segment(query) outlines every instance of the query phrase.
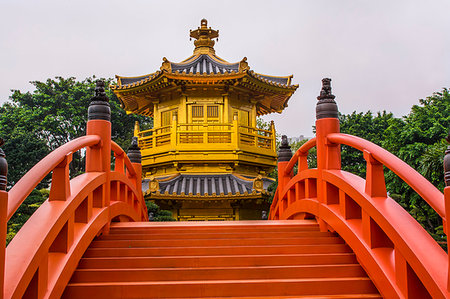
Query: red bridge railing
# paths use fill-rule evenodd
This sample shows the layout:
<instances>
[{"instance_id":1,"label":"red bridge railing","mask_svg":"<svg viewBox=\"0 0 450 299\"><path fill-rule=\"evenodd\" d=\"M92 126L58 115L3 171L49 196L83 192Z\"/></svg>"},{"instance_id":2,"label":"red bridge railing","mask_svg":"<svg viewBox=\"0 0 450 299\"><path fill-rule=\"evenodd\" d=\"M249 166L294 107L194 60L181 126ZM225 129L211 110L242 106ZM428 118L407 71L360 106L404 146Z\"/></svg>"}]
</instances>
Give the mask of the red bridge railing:
<instances>
[{"instance_id":1,"label":"red bridge railing","mask_svg":"<svg viewBox=\"0 0 450 299\"><path fill-rule=\"evenodd\" d=\"M87 135L76 139L60 147L48 155L31 169L9 192L0 191L0 220L2 239L0 261L1 298L60 298L79 260L95 236L108 233L110 223L116 221L141 221L148 220L147 211L141 188L141 179L142 169L140 161L140 152L135 139L127 155L111 138L110 109L103 88L103 82L98 82L96 89L96 94L91 103L88 112ZM24 225L5 250L6 228L7 222L31 192L48 173L53 173L49 197ZM84 148L86 149L86 172L72 179L69 176L69 167L73 153ZM6 173L0 170L0 188L6 189ZM111 151L114 151L115 163L114 170L111 170ZM2 159L0 167L5 166Z\"/></svg>"},{"instance_id":2,"label":"red bridge railing","mask_svg":"<svg viewBox=\"0 0 450 299\"><path fill-rule=\"evenodd\" d=\"M322 230L336 231L354 251L361 264L385 298L450 298L449 285L449 256L417 221L387 194L386 189L383 167L389 168L417 192L442 218L446 232L450 230L448 218L450 211L450 147L445 162L447 185L443 194L406 163L382 148L362 138L339 133L339 123L336 104L331 93L330 79L323 79L324 85L317 106L316 137L303 145L293 156L285 137L280 147L278 169L278 187L271 208L269 219L295 219L316 218ZM341 170L340 144L345 144L361 151L367 164L366 179ZM315 146L317 150L317 169L309 169L307 159L308 151ZM298 173L293 176L293 167L298 164Z\"/></svg>"}]
</instances>

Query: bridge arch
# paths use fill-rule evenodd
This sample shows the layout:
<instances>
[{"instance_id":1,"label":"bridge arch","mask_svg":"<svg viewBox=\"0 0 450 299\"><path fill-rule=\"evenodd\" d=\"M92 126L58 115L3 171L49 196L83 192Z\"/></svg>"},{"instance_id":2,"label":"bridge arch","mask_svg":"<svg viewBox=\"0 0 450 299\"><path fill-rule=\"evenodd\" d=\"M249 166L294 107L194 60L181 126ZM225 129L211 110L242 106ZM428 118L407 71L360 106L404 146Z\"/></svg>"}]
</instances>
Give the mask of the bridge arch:
<instances>
[{"instance_id":1,"label":"bridge arch","mask_svg":"<svg viewBox=\"0 0 450 299\"><path fill-rule=\"evenodd\" d=\"M87 127L87 135L76 139L62 146L51 153L36 165L8 192L0 191L0 197L2 217L3 241L6 235L6 223L26 198L45 176L52 172L52 181L49 197L30 218L3 252L2 267L2 282L7 281L3 286L2 298L59 298L68 282L81 257L95 236L108 233L111 221L142 221L149 220L141 189L141 175L140 152L134 139L128 156L111 138L110 107L103 89L103 82L97 82L96 93L89 107ZM86 148L86 172L72 179L69 178L69 167L73 152ZM111 171L111 151L114 152L114 169Z\"/></svg>"},{"instance_id":2,"label":"bridge arch","mask_svg":"<svg viewBox=\"0 0 450 299\"><path fill-rule=\"evenodd\" d=\"M337 107L328 82L324 80L324 86L317 107L316 137L306 143L292 156L286 138L280 148L278 171L279 185L271 207L270 219L294 219L317 218L322 230L336 231L352 249L382 295L387 298L441 298L450 297L448 286L448 255L422 227L419 223L387 194L384 178L383 166L389 168L409 185L441 216L448 232L447 216L450 211L445 205L449 200L450 187L445 188L446 200L441 192L407 164L380 147L361 138L339 133L339 121L337 117ZM340 144L344 144L362 151L367 164L366 179L344 171L340 170ZM309 169L307 161L308 150L317 146L317 169ZM298 163L298 173L293 176L293 166Z\"/></svg>"}]
</instances>

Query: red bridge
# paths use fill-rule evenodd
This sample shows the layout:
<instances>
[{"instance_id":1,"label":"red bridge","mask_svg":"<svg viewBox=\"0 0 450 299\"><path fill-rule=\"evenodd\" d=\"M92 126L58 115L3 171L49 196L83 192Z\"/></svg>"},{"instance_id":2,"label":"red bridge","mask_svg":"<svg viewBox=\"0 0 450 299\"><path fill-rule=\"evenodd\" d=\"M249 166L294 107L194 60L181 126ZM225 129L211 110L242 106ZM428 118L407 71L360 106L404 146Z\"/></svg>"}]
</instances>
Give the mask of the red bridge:
<instances>
[{"instance_id":1,"label":"red bridge","mask_svg":"<svg viewBox=\"0 0 450 299\"><path fill-rule=\"evenodd\" d=\"M280 148L278 170L278 186L270 212L269 221L249 221L218 223L147 223L147 210L142 196L140 152L134 141L127 155L111 138L110 108L101 83L97 85L96 94L88 110L87 135L64 145L48 155L26 174L9 192L5 192L7 167L4 153L0 152L0 199L1 226L0 283L2 298L220 298L224 297L243 298L382 298L449 298L449 256L421 226L387 194L382 167L389 168L407 183L442 217L445 230L449 232L450 196L450 149L445 157L446 187L443 194L407 164L380 147L361 138L340 133L337 106L331 93L330 80L324 79L324 84L317 106L316 137L307 142L293 156L285 137ZM7 222L35 187L50 172L52 177L49 199L36 211L6 248L5 238ZM340 147L341 143L362 151L367 164L366 180L341 170ZM73 152L86 148L86 173L69 180L69 166ZM307 160L308 150L317 147L317 169L309 169ZM111 170L111 151L114 152L114 169ZM298 164L297 174L293 176L293 167Z\"/></svg>"}]
</instances>

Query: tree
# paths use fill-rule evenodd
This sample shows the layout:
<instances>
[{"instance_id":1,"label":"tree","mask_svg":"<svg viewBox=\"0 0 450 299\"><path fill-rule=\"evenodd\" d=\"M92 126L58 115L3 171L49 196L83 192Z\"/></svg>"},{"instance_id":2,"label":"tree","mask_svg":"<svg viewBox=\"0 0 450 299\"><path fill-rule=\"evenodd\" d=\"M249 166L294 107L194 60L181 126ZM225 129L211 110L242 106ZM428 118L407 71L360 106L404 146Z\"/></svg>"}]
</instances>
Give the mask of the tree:
<instances>
[{"instance_id":1,"label":"tree","mask_svg":"<svg viewBox=\"0 0 450 299\"><path fill-rule=\"evenodd\" d=\"M47 189L43 189L39 190L35 189L32 192L17 210L8 223L7 238L7 246L9 243L17 233L20 229L31 216L41 205L48 197L49 193Z\"/></svg>"},{"instance_id":2,"label":"tree","mask_svg":"<svg viewBox=\"0 0 450 299\"><path fill-rule=\"evenodd\" d=\"M444 182L442 166L442 162L445 147L443 139L448 133L450 126L450 94L448 89L444 88L441 92L436 92L432 96L419 100L419 105L414 105L409 114L401 119L392 119L389 127L386 131L387 134L382 146L417 170L433 184L442 191L444 187ZM386 181L388 190L393 198L409 211L430 234L441 243L445 243L445 236L442 230L442 220L432 208L410 187L391 172L388 172Z\"/></svg>"},{"instance_id":3,"label":"tree","mask_svg":"<svg viewBox=\"0 0 450 299\"><path fill-rule=\"evenodd\" d=\"M95 76L79 81L72 77L68 78L57 77L53 79L49 79L45 82L35 81L30 82L36 89L32 92L23 93L15 89L10 97L11 101L6 103L1 107L0 133L6 141L5 149L15 148L15 151L5 151L10 162L14 167L15 171L10 175L9 180L11 184L15 184L20 177L49 152L78 137L84 136L86 132L87 110L95 88ZM112 129L112 137L122 148L127 149L133 135L134 124L137 120L143 129L151 128L153 124L152 119L132 114L128 115L120 106L119 99L109 90L105 90L110 100ZM83 172L84 162L81 152L73 154L73 160L71 164L71 177ZM28 161L25 163L14 163L20 159ZM111 83L113 79L106 79L106 85ZM10 160L10 152L12 155L13 161Z\"/></svg>"},{"instance_id":4,"label":"tree","mask_svg":"<svg viewBox=\"0 0 450 299\"><path fill-rule=\"evenodd\" d=\"M149 220L152 221L175 221L177 220L173 218L172 212L167 210L161 210L159 206L153 202L152 202L148 200L147 199L146 204L149 215Z\"/></svg>"},{"instance_id":5,"label":"tree","mask_svg":"<svg viewBox=\"0 0 450 299\"><path fill-rule=\"evenodd\" d=\"M375 117L371 111L364 113L355 111L349 115L339 114L341 133L345 133L363 138L376 144L381 146L386 137L386 131L389 126L391 120L394 118L392 113L387 113L386 111L378 112ZM342 169L363 177L365 177L366 165L365 161L361 152L345 145L341 145L341 153Z\"/></svg>"},{"instance_id":6,"label":"tree","mask_svg":"<svg viewBox=\"0 0 450 299\"><path fill-rule=\"evenodd\" d=\"M8 182L8 188L12 187L23 175L50 152L60 146L76 138L86 134L87 111L90 101L94 94L95 82L95 76L79 81L72 77L68 78L57 77L53 79L48 79L44 82L36 81L30 83L35 87L35 91L23 93L18 90L13 90L9 101L0 106L0 136L5 139L5 143L2 147L6 154L9 165ZM112 128L112 137L122 148L127 149L133 135L135 121L139 122L142 129L151 128L153 124L152 119L136 115L128 115L120 106L119 99L108 89L106 93L110 100ZM10 220L8 230L8 243L25 222L47 197L44 190L39 191L34 190ZM73 159L70 168L72 178L84 170L84 162L83 151L73 153ZM48 187L49 177L38 185L38 189ZM113 79L106 79L106 85L110 84Z\"/></svg>"},{"instance_id":7,"label":"tree","mask_svg":"<svg viewBox=\"0 0 450 299\"><path fill-rule=\"evenodd\" d=\"M448 133L450 126L450 91L445 88L440 92L434 93L432 96L419 100L419 104L412 107L410 113L402 118L395 118L392 114L385 111L374 114L370 111L365 113L355 111L349 115L339 114L341 132L361 137L383 147L407 163L418 171L442 192L444 185L442 162L446 145L444 138ZM407 210L439 243L444 244L446 238L443 232L442 220L432 208L413 190L390 170L385 169L386 185L389 195ZM342 169L358 175L365 178L366 164L360 151L344 145L341 147ZM314 151L310 151L308 162L311 167L315 167L315 158ZM301 143L291 145L293 152L300 147ZM269 188L273 193L276 189L277 181ZM273 178L277 177L275 170Z\"/></svg>"}]
</instances>

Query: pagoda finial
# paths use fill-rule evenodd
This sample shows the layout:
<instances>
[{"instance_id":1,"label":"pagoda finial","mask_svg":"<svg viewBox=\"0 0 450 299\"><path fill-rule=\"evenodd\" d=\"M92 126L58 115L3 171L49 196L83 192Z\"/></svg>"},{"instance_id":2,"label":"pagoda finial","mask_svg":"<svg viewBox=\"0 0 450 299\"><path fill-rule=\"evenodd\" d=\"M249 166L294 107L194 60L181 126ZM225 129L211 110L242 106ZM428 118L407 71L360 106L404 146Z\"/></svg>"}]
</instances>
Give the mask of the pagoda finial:
<instances>
[{"instance_id":1,"label":"pagoda finial","mask_svg":"<svg viewBox=\"0 0 450 299\"><path fill-rule=\"evenodd\" d=\"M211 27L207 27L207 20L202 18L201 22L201 26L194 30L190 30L190 37L195 39L194 43L195 47L194 54L215 54L214 45L215 43L213 39L215 38L218 39L219 31L211 29Z\"/></svg>"}]
</instances>

